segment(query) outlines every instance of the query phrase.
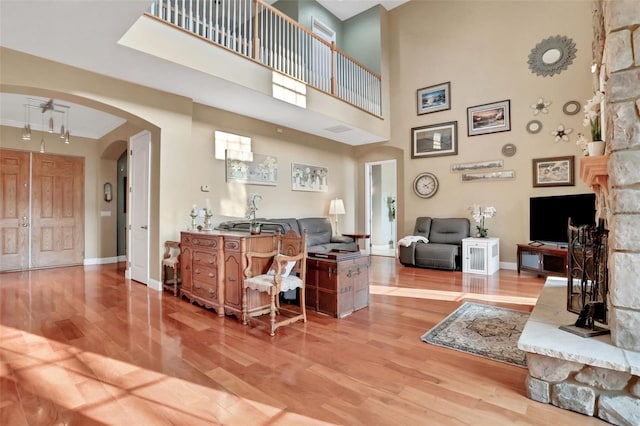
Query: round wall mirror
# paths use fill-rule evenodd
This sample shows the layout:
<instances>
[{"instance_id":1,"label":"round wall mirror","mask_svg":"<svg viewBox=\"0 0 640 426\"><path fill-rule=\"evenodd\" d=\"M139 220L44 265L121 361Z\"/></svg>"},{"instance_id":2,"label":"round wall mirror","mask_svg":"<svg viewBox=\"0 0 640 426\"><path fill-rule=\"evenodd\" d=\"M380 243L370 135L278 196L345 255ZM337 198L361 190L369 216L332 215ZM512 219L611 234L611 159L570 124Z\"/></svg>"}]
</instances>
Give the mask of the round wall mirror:
<instances>
[{"instance_id":1,"label":"round wall mirror","mask_svg":"<svg viewBox=\"0 0 640 426\"><path fill-rule=\"evenodd\" d=\"M548 50L542 54L542 61L546 64L553 64L557 62L561 58L562 54L561 50L555 49L550 49Z\"/></svg>"},{"instance_id":2,"label":"round wall mirror","mask_svg":"<svg viewBox=\"0 0 640 426\"><path fill-rule=\"evenodd\" d=\"M577 50L572 39L565 36L553 36L543 40L532 49L528 61L529 67L534 74L541 76L552 76L561 72L568 68L575 58Z\"/></svg>"}]
</instances>

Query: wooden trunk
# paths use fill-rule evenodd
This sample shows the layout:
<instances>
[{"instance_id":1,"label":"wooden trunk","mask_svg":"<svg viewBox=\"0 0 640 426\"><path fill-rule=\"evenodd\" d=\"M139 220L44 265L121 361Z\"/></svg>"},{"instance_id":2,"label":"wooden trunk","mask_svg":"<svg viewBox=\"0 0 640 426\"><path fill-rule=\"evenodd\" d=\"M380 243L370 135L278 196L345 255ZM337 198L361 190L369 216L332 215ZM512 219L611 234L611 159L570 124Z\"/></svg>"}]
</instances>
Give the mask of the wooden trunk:
<instances>
[{"instance_id":1,"label":"wooden trunk","mask_svg":"<svg viewBox=\"0 0 640 426\"><path fill-rule=\"evenodd\" d=\"M369 282L368 276L370 260L368 256L360 256L355 258L341 259L316 258L310 257L307 261L306 290L305 295L307 308L340 318L344 317L355 311L368 306L369 294L368 288Z\"/></svg>"}]
</instances>

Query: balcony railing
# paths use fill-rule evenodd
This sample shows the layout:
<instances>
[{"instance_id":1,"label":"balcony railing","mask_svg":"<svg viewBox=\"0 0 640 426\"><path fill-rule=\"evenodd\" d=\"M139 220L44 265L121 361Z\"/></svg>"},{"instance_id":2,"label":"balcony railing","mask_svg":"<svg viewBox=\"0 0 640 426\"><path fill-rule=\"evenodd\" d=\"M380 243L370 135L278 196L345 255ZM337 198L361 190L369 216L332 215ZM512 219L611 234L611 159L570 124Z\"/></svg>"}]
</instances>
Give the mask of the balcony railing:
<instances>
[{"instance_id":1,"label":"balcony railing","mask_svg":"<svg viewBox=\"0 0 640 426\"><path fill-rule=\"evenodd\" d=\"M330 43L314 34L275 8L258 0L156 0L150 8L148 14L161 20L262 64L272 69L340 99L360 109L380 117L382 113L381 106L381 77Z\"/></svg>"}]
</instances>

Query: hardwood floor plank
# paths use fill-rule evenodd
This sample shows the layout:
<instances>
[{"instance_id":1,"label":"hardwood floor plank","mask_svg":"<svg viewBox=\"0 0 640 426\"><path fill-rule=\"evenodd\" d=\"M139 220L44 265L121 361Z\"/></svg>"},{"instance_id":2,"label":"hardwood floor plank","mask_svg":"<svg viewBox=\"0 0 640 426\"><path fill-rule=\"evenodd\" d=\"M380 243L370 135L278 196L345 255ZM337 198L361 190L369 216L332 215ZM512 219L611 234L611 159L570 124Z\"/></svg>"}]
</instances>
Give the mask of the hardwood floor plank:
<instances>
[{"instance_id":1,"label":"hardwood floor plank","mask_svg":"<svg viewBox=\"0 0 640 426\"><path fill-rule=\"evenodd\" d=\"M222 317L167 292L160 293L124 278L123 263L0 274L0 424L19 425L53 424L178 425L222 424L229 425L390 425L605 424L598 420L527 399L524 384L528 370L422 342L420 337L467 300L530 311L545 281L532 275L503 271L491 277L473 276L455 272L402 267L393 258L371 257L369 307L339 319L309 311L307 324L300 322L280 329L273 338L261 327L243 325L234 317Z\"/></svg>"}]
</instances>

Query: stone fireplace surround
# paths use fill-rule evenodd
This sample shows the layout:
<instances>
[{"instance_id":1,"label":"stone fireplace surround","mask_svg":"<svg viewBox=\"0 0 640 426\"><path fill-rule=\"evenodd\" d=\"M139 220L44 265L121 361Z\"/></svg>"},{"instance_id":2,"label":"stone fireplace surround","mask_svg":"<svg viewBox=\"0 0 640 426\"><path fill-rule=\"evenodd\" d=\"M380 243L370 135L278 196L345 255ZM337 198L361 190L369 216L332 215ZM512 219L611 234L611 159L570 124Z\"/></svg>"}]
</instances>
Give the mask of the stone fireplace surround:
<instances>
[{"instance_id":1,"label":"stone fireplace surround","mask_svg":"<svg viewBox=\"0 0 640 426\"><path fill-rule=\"evenodd\" d=\"M600 418L610 423L622 425L640 425L640 8L637 0L595 0L593 4L593 63L604 66L604 87L606 103L604 110L604 138L607 142L606 155L607 175L589 182L598 197L599 216L604 218L609 231L609 292L608 303L610 335L588 338L583 338L558 329L559 325L567 325L575 322L578 316L566 310L566 278L548 278L540 297L522 334L518 347L527 352L529 375L526 382L527 393L531 399ZM594 91L600 87L600 71L594 73Z\"/></svg>"},{"instance_id":2,"label":"stone fireplace surround","mask_svg":"<svg viewBox=\"0 0 640 426\"><path fill-rule=\"evenodd\" d=\"M526 383L528 397L539 402L552 404L558 407L597 417L614 424L623 425L640 425L640 352L623 349L612 344L610 334L591 338L584 338L559 329L559 326L573 324L578 316L566 310L567 278L549 277L518 342L518 347L527 353L527 361L529 373Z\"/></svg>"}]
</instances>

